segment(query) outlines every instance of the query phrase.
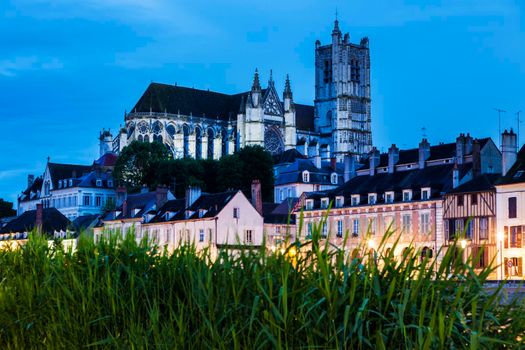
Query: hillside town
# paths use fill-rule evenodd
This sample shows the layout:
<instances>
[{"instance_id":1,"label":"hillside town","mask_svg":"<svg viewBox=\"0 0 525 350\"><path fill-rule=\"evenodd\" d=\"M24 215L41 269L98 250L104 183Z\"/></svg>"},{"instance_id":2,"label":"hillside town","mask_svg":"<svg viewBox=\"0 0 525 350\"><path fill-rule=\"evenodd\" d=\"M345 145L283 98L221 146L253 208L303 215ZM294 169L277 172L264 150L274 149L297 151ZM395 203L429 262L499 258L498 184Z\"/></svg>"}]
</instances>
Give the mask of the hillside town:
<instances>
[{"instance_id":1,"label":"hillside town","mask_svg":"<svg viewBox=\"0 0 525 350\"><path fill-rule=\"evenodd\" d=\"M293 77L286 76L281 95L270 71L265 85L257 68L247 82L249 90L231 94L152 82L123 119L116 133L104 128L99 135L99 157L88 164L68 164L56 162L50 156L40 174L27 174L27 185L19 191L15 215L0 219L0 247L23 245L35 231L41 231L51 240L62 239L72 244L84 232L96 241L107 235L133 233L138 241L146 238L171 252L181 244L193 244L198 250L257 249L264 245L274 252L292 243L308 241L317 226L322 230L321 238L337 248L359 255L355 248L364 245L373 250L388 232L393 232L391 247L398 236L394 255L401 257L410 245L420 249L422 258L439 259L450 246L464 259L480 255L476 268L482 269L493 263L501 266L492 273L493 280L524 279L523 261L525 257L525 148L512 128L501 130L500 141L484 135L471 135L468 130L456 130L457 138L432 144L424 136L417 147L404 149L392 144L385 153L373 145L370 52L369 39L365 37L356 42L351 42L349 34L343 34L335 19L331 39L324 43L315 41L315 99L312 105L294 103ZM180 189L174 180L132 188L115 176L118 160L130 146L138 143L163 145L172 159L219 160L248 148L262 149L271 157L273 177L270 197L263 195L267 179L255 176L250 179L249 188L227 188L223 191L207 192L196 183ZM451 243L457 240L461 243L459 247Z\"/></svg>"}]
</instances>

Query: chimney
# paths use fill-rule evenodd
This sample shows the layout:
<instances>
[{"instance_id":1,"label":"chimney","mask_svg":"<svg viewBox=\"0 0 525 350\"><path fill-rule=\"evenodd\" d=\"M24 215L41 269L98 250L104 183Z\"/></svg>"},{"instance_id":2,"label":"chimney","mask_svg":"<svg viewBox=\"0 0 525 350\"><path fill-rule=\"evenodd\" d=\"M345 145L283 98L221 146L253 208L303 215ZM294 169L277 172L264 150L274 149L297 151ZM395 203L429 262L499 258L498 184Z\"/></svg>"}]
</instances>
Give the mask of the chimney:
<instances>
[{"instance_id":1,"label":"chimney","mask_svg":"<svg viewBox=\"0 0 525 350\"><path fill-rule=\"evenodd\" d=\"M419 168L421 169L425 168L426 161L430 156L430 145L427 139L423 138L421 142L419 144Z\"/></svg>"},{"instance_id":2,"label":"chimney","mask_svg":"<svg viewBox=\"0 0 525 350\"><path fill-rule=\"evenodd\" d=\"M473 177L478 177L481 173L481 165L480 146L479 142L477 139L473 141L472 148L472 158L473 166L472 164Z\"/></svg>"},{"instance_id":3,"label":"chimney","mask_svg":"<svg viewBox=\"0 0 525 350\"><path fill-rule=\"evenodd\" d=\"M347 153L344 157L344 182L346 183L356 175L355 170L355 158L352 156L348 154Z\"/></svg>"},{"instance_id":4,"label":"chimney","mask_svg":"<svg viewBox=\"0 0 525 350\"><path fill-rule=\"evenodd\" d=\"M515 134L511 128L509 133L506 129L502 134L502 175L504 176L510 169L517 159L517 138Z\"/></svg>"},{"instance_id":5,"label":"chimney","mask_svg":"<svg viewBox=\"0 0 525 350\"><path fill-rule=\"evenodd\" d=\"M472 153L473 142L473 138L471 137L469 133L467 133L465 137L464 155L468 155Z\"/></svg>"},{"instance_id":6,"label":"chimney","mask_svg":"<svg viewBox=\"0 0 525 350\"><path fill-rule=\"evenodd\" d=\"M156 191L156 209L158 210L167 202L168 196L168 188L165 186L157 186Z\"/></svg>"},{"instance_id":7,"label":"chimney","mask_svg":"<svg viewBox=\"0 0 525 350\"><path fill-rule=\"evenodd\" d=\"M373 176L378 165L379 165L380 155L380 154L376 147L373 147L369 154L369 165L370 175Z\"/></svg>"},{"instance_id":8,"label":"chimney","mask_svg":"<svg viewBox=\"0 0 525 350\"><path fill-rule=\"evenodd\" d=\"M202 188L198 187L189 186L186 190L185 197L185 202L186 208L190 207L201 195L201 189Z\"/></svg>"},{"instance_id":9,"label":"chimney","mask_svg":"<svg viewBox=\"0 0 525 350\"><path fill-rule=\"evenodd\" d=\"M38 203L36 206L35 227L38 232L41 232L43 224L43 207L42 203Z\"/></svg>"},{"instance_id":10,"label":"chimney","mask_svg":"<svg viewBox=\"0 0 525 350\"><path fill-rule=\"evenodd\" d=\"M394 143L388 150L388 172L390 173L394 173L395 169L395 165L398 163L399 159L399 150Z\"/></svg>"},{"instance_id":11,"label":"chimney","mask_svg":"<svg viewBox=\"0 0 525 350\"><path fill-rule=\"evenodd\" d=\"M465 137L463 133L462 133L457 137L456 142L456 163L459 164L463 164L463 162L465 154Z\"/></svg>"},{"instance_id":12,"label":"chimney","mask_svg":"<svg viewBox=\"0 0 525 350\"><path fill-rule=\"evenodd\" d=\"M116 190L116 207L120 207L124 202L127 198L127 191L126 187L119 186Z\"/></svg>"},{"instance_id":13,"label":"chimney","mask_svg":"<svg viewBox=\"0 0 525 350\"><path fill-rule=\"evenodd\" d=\"M457 164L455 164L452 173L452 187L455 188L459 186L459 168L458 170Z\"/></svg>"},{"instance_id":14,"label":"chimney","mask_svg":"<svg viewBox=\"0 0 525 350\"><path fill-rule=\"evenodd\" d=\"M330 159L330 166L333 171L336 171L337 163L337 158L334 156L333 155Z\"/></svg>"},{"instance_id":15,"label":"chimney","mask_svg":"<svg viewBox=\"0 0 525 350\"><path fill-rule=\"evenodd\" d=\"M29 188L33 185L34 181L34 177L35 179L34 175L30 174L27 179L28 183L27 187Z\"/></svg>"},{"instance_id":16,"label":"chimney","mask_svg":"<svg viewBox=\"0 0 525 350\"><path fill-rule=\"evenodd\" d=\"M251 202L255 209L262 215L263 214L262 193L260 180L256 179L252 181L251 188Z\"/></svg>"}]
</instances>

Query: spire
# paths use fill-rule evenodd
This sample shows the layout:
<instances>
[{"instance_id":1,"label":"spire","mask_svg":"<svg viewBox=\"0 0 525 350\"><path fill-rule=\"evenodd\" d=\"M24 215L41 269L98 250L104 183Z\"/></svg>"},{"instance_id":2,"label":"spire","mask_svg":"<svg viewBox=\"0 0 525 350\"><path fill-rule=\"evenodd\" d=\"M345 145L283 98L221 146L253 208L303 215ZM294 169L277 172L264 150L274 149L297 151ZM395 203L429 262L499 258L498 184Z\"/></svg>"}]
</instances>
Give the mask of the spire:
<instances>
[{"instance_id":1,"label":"spire","mask_svg":"<svg viewBox=\"0 0 525 350\"><path fill-rule=\"evenodd\" d=\"M283 95L284 99L289 98L291 99L293 95L292 96L291 86L289 78L289 77L288 73L286 76L285 87Z\"/></svg>"},{"instance_id":2,"label":"spire","mask_svg":"<svg viewBox=\"0 0 525 350\"><path fill-rule=\"evenodd\" d=\"M332 35L341 35L341 32L339 28L338 14L337 7L336 10L335 15L334 28L332 32Z\"/></svg>"},{"instance_id":3,"label":"spire","mask_svg":"<svg viewBox=\"0 0 525 350\"><path fill-rule=\"evenodd\" d=\"M270 71L270 78L269 76L268 86L272 86L274 85L273 76L273 72L271 68Z\"/></svg>"},{"instance_id":4,"label":"spire","mask_svg":"<svg viewBox=\"0 0 525 350\"><path fill-rule=\"evenodd\" d=\"M260 92L261 90L261 88L259 80L259 76L257 68L256 67L255 71L253 83L251 91L252 90L254 93L255 91Z\"/></svg>"}]
</instances>

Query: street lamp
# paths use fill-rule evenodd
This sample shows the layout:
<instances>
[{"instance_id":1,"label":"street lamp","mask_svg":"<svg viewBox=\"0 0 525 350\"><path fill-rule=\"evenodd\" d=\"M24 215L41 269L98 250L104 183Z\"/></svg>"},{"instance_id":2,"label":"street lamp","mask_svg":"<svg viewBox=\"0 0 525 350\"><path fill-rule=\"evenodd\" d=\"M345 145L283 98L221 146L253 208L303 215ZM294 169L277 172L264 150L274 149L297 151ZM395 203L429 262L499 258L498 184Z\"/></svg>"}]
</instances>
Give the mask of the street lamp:
<instances>
[{"instance_id":1,"label":"street lamp","mask_svg":"<svg viewBox=\"0 0 525 350\"><path fill-rule=\"evenodd\" d=\"M462 239L460 242L461 248L464 249L466 248L467 244L467 243L466 239Z\"/></svg>"},{"instance_id":2,"label":"street lamp","mask_svg":"<svg viewBox=\"0 0 525 350\"><path fill-rule=\"evenodd\" d=\"M502 280L504 277L503 257L503 246L504 234L501 232L497 232L497 240L499 243L500 261L500 279Z\"/></svg>"}]
</instances>

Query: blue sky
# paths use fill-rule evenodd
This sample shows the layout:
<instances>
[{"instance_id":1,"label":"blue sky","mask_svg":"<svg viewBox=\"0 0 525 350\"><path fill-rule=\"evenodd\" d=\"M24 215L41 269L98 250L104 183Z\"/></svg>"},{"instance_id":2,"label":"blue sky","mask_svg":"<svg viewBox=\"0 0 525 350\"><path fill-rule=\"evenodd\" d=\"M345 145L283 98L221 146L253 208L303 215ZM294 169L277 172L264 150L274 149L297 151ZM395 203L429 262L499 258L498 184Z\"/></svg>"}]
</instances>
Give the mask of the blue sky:
<instances>
[{"instance_id":1,"label":"blue sky","mask_svg":"<svg viewBox=\"0 0 525 350\"><path fill-rule=\"evenodd\" d=\"M269 70L273 69L276 85L282 89L285 74L290 74L295 101L312 104L314 43L317 38L324 44L329 41L336 7L339 12L340 27L355 42L365 35L370 38L372 74L373 143L385 151L392 142L403 148L417 146L424 128L431 143L450 142L461 132L469 132L476 137L497 137L498 123L494 107L507 109L502 122L503 127L516 127L515 111L525 108L525 3L521 0L472 0L412 1L390 0L348 1L325 0L262 1L88 0L1 0L0 5L0 120L2 125L0 175L0 198L14 200L25 184L27 173L42 174L47 155L55 162L89 163L98 156L97 136L102 127L117 130L126 109L130 110L151 80L233 93L250 89L254 69L258 67L263 81L268 80Z\"/></svg>"}]
</instances>

